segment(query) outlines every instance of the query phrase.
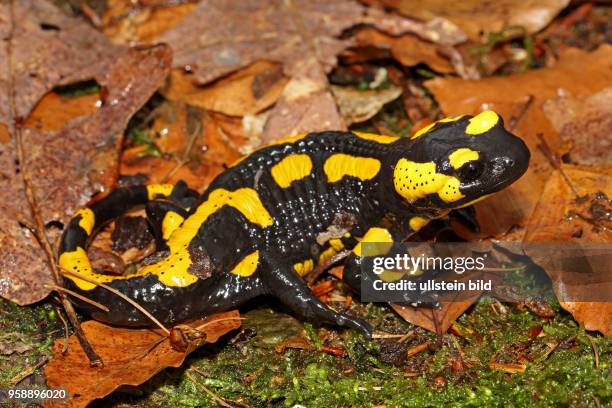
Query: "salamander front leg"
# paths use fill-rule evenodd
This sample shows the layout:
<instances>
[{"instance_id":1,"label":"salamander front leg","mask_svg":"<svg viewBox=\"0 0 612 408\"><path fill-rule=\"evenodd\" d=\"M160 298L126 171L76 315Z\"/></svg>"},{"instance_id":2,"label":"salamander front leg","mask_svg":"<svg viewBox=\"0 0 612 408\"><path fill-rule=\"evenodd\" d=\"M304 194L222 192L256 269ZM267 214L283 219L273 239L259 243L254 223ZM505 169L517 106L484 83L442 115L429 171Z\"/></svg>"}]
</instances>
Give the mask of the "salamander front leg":
<instances>
[{"instance_id":1,"label":"salamander front leg","mask_svg":"<svg viewBox=\"0 0 612 408\"><path fill-rule=\"evenodd\" d=\"M269 293L274 296L296 313L309 320L316 322L321 322L341 326L346 326L361 331L367 338L371 338L372 330L370 325L365 321L332 310L318 299L310 290L303 280L294 272L292 268L284 263L268 258L262 272L262 277L265 285Z\"/></svg>"}]
</instances>

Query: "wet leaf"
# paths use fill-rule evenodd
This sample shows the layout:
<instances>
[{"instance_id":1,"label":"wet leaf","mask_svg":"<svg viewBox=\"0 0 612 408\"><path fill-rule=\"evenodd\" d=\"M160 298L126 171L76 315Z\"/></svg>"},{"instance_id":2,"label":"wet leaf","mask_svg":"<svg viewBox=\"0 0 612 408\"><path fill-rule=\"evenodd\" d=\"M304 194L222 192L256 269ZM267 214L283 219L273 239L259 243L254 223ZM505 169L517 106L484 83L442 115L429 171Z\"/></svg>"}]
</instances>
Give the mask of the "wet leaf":
<instances>
[{"instance_id":1,"label":"wet leaf","mask_svg":"<svg viewBox=\"0 0 612 408\"><path fill-rule=\"evenodd\" d=\"M563 9L569 4L569 0L504 0L492 2L484 0L465 0L451 4L444 0L428 0L424 1L410 0L366 0L368 4L389 7L397 10L404 15L426 21L438 19L444 19L450 21L458 26L471 38L476 40L481 39L492 32L496 32L511 26L524 26L529 32L533 33L542 29Z\"/></svg>"},{"instance_id":2,"label":"wet leaf","mask_svg":"<svg viewBox=\"0 0 612 408\"><path fill-rule=\"evenodd\" d=\"M562 306L572 314L576 320L584 324L587 330L598 330L607 335L612 335L612 323L609 318L612 314L612 302L606 300L612 292L612 283L609 278L609 249L607 257L590 257L587 264L566 261L567 252L581 243L612 243L612 223L608 215L612 210L612 206L608 197L612 197L612 169L608 167L593 168L564 165L563 170L578 194L577 197L558 170L553 173L529 222L525 236L525 242L531 243L536 242L566 242L565 254L559 249L548 252L543 249L526 246L526 253L547 272L553 283L553 288L560 300ZM597 205L604 209L602 216L598 216ZM580 302L568 300L585 300Z\"/></svg>"},{"instance_id":3,"label":"wet leaf","mask_svg":"<svg viewBox=\"0 0 612 408\"><path fill-rule=\"evenodd\" d=\"M57 85L93 79L101 86L104 92L69 100L55 93L43 98L29 118L20 125L24 147L25 163L19 163L13 141L4 136L0 145L0 166L2 173L0 181L0 268L2 275L0 295L23 305L43 299L49 291L44 285L52 283L51 274L44 256L30 230L33 224L23 189L21 171L26 165L32 180L34 196L45 224L65 223L68 216L115 180L121 134L132 114L139 109L159 86L169 70L170 50L164 46L139 51L112 46L108 41L79 20L67 17L47 2L15 2L16 30L12 38L6 35L14 54L12 61L16 114L26 118L34 105L46 91ZM0 73L0 121L8 131L11 127L7 66L3 63ZM0 19L0 31L7 33L9 19ZM7 3L1 3L1 16L11 16ZM52 227L49 232L52 238L57 237L59 230ZM6 61L6 55L0 55L0 60ZM2 47L0 54L6 53L6 47Z\"/></svg>"},{"instance_id":4,"label":"wet leaf","mask_svg":"<svg viewBox=\"0 0 612 408\"><path fill-rule=\"evenodd\" d=\"M426 86L431 90L445 115L472 114L477 113L486 107L497 111L505 120L506 126L519 136L523 138L529 147L532 155L530 166L526 174L509 188L502 191L475 206L481 230L480 236L499 236L504 234L514 225L524 226L532 213L552 170L548 160L537 146L541 143L537 135L542 134L547 143L554 152L560 156L567 152L553 126L548 120L542 108L543 103L556 95L559 89L563 89L579 98L587 96L608 86L612 81L612 72L609 68L612 63L612 46L603 45L595 52L589 53L574 49L565 50L555 67L534 70L505 77L495 77L469 81L456 78L437 78L426 82ZM514 239L520 240L523 233L520 229ZM576 78L588 78L587 82Z\"/></svg>"},{"instance_id":5,"label":"wet leaf","mask_svg":"<svg viewBox=\"0 0 612 408\"><path fill-rule=\"evenodd\" d=\"M563 142L570 145L570 157L573 162L580 164L594 165L612 163L612 137L605 137L605 135L612 135L612 87L607 87L602 90L582 98L577 98L563 91L560 95L545 102L543 106L544 111L551 124L560 135Z\"/></svg>"},{"instance_id":6,"label":"wet leaf","mask_svg":"<svg viewBox=\"0 0 612 408\"><path fill-rule=\"evenodd\" d=\"M133 329L112 327L95 321L88 321L82 324L82 328L93 347L104 361L104 368L90 367L87 358L75 336L70 336L67 353L62 354L64 339L57 340L53 348L54 357L45 367L48 387L65 388L70 398L66 403L45 404L49 407L83 407L95 399L106 396L122 385L140 385L165 368L181 366L186 356L198 345L194 344L184 352L176 351L170 343L169 339L154 331L146 329ZM205 343L214 343L223 335L240 327L239 314L236 310L215 315L189 324L192 328L207 324L199 330L205 334Z\"/></svg>"}]
</instances>

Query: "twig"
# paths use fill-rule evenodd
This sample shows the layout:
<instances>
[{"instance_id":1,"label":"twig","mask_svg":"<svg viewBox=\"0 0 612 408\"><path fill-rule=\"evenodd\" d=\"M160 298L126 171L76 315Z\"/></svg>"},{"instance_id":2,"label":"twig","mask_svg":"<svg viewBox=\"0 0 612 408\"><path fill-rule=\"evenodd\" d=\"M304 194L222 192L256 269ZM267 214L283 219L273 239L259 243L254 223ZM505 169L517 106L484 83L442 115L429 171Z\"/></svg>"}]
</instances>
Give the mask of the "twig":
<instances>
[{"instance_id":1,"label":"twig","mask_svg":"<svg viewBox=\"0 0 612 408\"><path fill-rule=\"evenodd\" d=\"M66 288L53 285L46 284L43 286L60 292L64 292L79 299L96 307L106 312L110 311L107 307L84 296L80 294Z\"/></svg>"},{"instance_id":2,"label":"twig","mask_svg":"<svg viewBox=\"0 0 612 408\"><path fill-rule=\"evenodd\" d=\"M205 327L218 322L232 320L247 320L247 318L241 317L227 317L229 318L224 318L212 320L204 323L194 328L196 330L200 331Z\"/></svg>"},{"instance_id":3,"label":"twig","mask_svg":"<svg viewBox=\"0 0 612 408\"><path fill-rule=\"evenodd\" d=\"M179 160L176 164L163 178L161 182L166 182L182 167L190 161L189 157L193 148L198 137L202 132L201 122L199 122L197 126L188 135L187 144ZM189 120L189 112L187 115L186 121ZM188 123L185 123L185 127L187 128ZM208 116L206 119L208 120Z\"/></svg>"},{"instance_id":4,"label":"twig","mask_svg":"<svg viewBox=\"0 0 612 408\"><path fill-rule=\"evenodd\" d=\"M229 404L215 394L202 384L198 382L192 374L188 371L186 371L186 376L199 388L205 392L212 398L220 405L227 408L233 408L233 406Z\"/></svg>"},{"instance_id":5,"label":"twig","mask_svg":"<svg viewBox=\"0 0 612 408\"><path fill-rule=\"evenodd\" d=\"M38 208L33 189L23 147L23 142L21 126L17 124L16 95L15 84L13 78L13 63L12 42L15 30L15 10L14 1L10 1L10 28L7 45L7 50L9 91L9 103L11 114L11 119L10 124L17 153L18 160L21 167L21 173L24 186L24 192L33 217L35 222L35 236L43 249L47 258L47 262L51 268L54 281L57 286L62 286L63 280L58 268L55 263L55 254L47 237L43 220ZM65 293L59 292L60 299L68 317L75 330L78 339L92 366L103 366L101 358L96 354L81 328L75 311L69 299Z\"/></svg>"},{"instance_id":6,"label":"twig","mask_svg":"<svg viewBox=\"0 0 612 408\"><path fill-rule=\"evenodd\" d=\"M579 198L579 195L572 182L566 174L560 164L560 160L558 156L554 153L541 133L538 133L537 136L541 143L537 145L538 147L546 157L553 168L559 171L563 178L574 194L576 198Z\"/></svg>"},{"instance_id":7,"label":"twig","mask_svg":"<svg viewBox=\"0 0 612 408\"><path fill-rule=\"evenodd\" d=\"M533 95L528 95L526 100L521 107L517 115L511 117L508 126L508 130L512 132L516 129L516 127L520 122L532 104L534 99Z\"/></svg>"},{"instance_id":8,"label":"twig","mask_svg":"<svg viewBox=\"0 0 612 408\"><path fill-rule=\"evenodd\" d=\"M165 334L167 337L171 332L149 312L143 307L132 299L115 289L105 284L96 281L73 271L67 270L63 268L64 273L72 275L87 282L94 284L103 288L107 290L121 298L136 308L141 312L160 328Z\"/></svg>"},{"instance_id":9,"label":"twig","mask_svg":"<svg viewBox=\"0 0 612 408\"><path fill-rule=\"evenodd\" d=\"M62 354L66 353L68 349L69 335L69 331L68 324L66 320L63 315L61 308L57 307L57 305L55 305L55 309L57 314L62 322L64 327L64 345L62 350Z\"/></svg>"},{"instance_id":10,"label":"twig","mask_svg":"<svg viewBox=\"0 0 612 408\"><path fill-rule=\"evenodd\" d=\"M42 366L49 360L49 356L45 356L44 358L35 365L27 368L19 374L14 377L10 380L10 385L15 386L26 378L33 374L38 369Z\"/></svg>"}]
</instances>

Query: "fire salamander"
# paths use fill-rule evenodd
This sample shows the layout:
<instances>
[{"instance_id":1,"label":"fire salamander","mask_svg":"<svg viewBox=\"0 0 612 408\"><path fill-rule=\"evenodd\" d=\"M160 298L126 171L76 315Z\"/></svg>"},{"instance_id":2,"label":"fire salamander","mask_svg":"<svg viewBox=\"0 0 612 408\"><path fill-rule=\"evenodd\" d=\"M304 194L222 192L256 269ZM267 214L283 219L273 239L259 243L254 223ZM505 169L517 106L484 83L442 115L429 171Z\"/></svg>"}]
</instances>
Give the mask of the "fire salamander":
<instances>
[{"instance_id":1,"label":"fire salamander","mask_svg":"<svg viewBox=\"0 0 612 408\"><path fill-rule=\"evenodd\" d=\"M530 153L523 141L504 129L502 120L494 111L485 111L473 117L466 115L439 120L407 139L357 132L324 132L299 135L260 149L239 161L218 176L201 196L196 197L183 183L120 188L90 207L79 210L69 223L61 240L59 263L63 270L73 271L94 281L104 283L129 296L153 314L159 321L170 324L233 308L259 295L272 295L302 318L357 329L369 336L372 330L367 322L333 310L313 295L301 277L343 249L352 251L345 263L344 280L353 290L360 291L360 257L363 243L401 241L433 219L446 215L451 209L465 207L511 184L527 170ZM144 205L162 255L135 273L124 276L107 276L93 270L86 253L88 242L100 227L135 207ZM86 303L78 303L96 319L116 325L149 325L149 319L121 298L93 283L65 273L67 287L111 308L108 314Z\"/></svg>"}]
</instances>

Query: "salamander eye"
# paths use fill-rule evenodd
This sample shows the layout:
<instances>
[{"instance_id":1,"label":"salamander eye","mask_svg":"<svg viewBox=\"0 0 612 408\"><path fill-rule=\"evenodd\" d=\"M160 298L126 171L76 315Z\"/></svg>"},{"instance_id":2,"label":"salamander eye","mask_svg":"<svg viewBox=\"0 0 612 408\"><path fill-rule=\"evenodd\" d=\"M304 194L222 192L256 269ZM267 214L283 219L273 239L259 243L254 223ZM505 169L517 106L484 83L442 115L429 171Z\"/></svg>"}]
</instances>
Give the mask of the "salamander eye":
<instances>
[{"instance_id":1,"label":"salamander eye","mask_svg":"<svg viewBox=\"0 0 612 408\"><path fill-rule=\"evenodd\" d=\"M478 178L482 173L484 169L483 164L479 161L469 161L461 167L458 171L459 176L463 180L474 180Z\"/></svg>"}]
</instances>

